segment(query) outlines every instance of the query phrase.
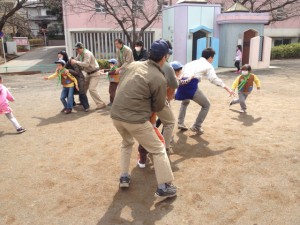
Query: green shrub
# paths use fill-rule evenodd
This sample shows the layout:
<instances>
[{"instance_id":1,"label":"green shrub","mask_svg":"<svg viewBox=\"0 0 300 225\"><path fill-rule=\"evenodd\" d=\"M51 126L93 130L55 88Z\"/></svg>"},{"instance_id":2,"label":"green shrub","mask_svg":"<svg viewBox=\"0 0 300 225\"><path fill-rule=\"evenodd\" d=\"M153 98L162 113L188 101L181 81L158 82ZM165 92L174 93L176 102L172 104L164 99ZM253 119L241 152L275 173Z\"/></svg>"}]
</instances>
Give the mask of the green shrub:
<instances>
[{"instance_id":1,"label":"green shrub","mask_svg":"<svg viewBox=\"0 0 300 225\"><path fill-rule=\"evenodd\" d=\"M271 59L276 59L293 58L300 58L300 43L294 43L292 44L276 46L272 47L271 52Z\"/></svg>"},{"instance_id":2,"label":"green shrub","mask_svg":"<svg viewBox=\"0 0 300 225\"><path fill-rule=\"evenodd\" d=\"M38 38L34 39L29 39L30 46L43 46L44 44L44 39Z\"/></svg>"},{"instance_id":3,"label":"green shrub","mask_svg":"<svg viewBox=\"0 0 300 225\"><path fill-rule=\"evenodd\" d=\"M110 68L109 65L108 60L101 59L97 60L97 61L99 65L100 69L109 69Z\"/></svg>"}]
</instances>

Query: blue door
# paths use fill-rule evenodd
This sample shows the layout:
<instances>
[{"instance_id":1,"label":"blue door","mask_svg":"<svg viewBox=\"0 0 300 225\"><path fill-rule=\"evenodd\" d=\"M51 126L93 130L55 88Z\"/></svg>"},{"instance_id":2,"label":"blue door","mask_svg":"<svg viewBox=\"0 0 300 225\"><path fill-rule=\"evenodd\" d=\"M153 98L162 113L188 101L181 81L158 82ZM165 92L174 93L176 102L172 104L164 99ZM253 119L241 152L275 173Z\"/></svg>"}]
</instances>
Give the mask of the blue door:
<instances>
[{"instance_id":1,"label":"blue door","mask_svg":"<svg viewBox=\"0 0 300 225\"><path fill-rule=\"evenodd\" d=\"M207 44L207 39L208 38L204 37L197 40L197 50L196 59L199 59L201 57L202 53L202 51L206 48Z\"/></svg>"},{"instance_id":2,"label":"blue door","mask_svg":"<svg viewBox=\"0 0 300 225\"><path fill-rule=\"evenodd\" d=\"M214 57L213 63L212 64L214 68L218 68L219 54L219 39L212 37L211 40L211 48L213 48L214 49L216 53Z\"/></svg>"}]
</instances>

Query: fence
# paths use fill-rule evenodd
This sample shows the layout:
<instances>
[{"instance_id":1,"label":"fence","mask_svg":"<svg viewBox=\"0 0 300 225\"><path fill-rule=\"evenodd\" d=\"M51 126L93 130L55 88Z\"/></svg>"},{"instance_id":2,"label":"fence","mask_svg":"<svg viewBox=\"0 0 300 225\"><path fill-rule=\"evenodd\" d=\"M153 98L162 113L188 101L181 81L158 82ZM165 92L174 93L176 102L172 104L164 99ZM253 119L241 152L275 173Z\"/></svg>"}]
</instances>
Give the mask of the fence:
<instances>
[{"instance_id":1,"label":"fence","mask_svg":"<svg viewBox=\"0 0 300 225\"><path fill-rule=\"evenodd\" d=\"M114 40L118 38L122 39L126 45L129 45L126 37L123 32L119 31L108 32L105 31L101 32L71 32L71 38L72 42L71 43L73 47L78 42L82 42L86 48L93 52L96 58L101 59L105 59L114 58L115 56L116 51L114 43ZM151 44L154 40L154 31L149 31L145 32L142 39L144 43L144 48L149 49L151 45ZM75 48L73 52L74 57L76 55Z\"/></svg>"}]
</instances>

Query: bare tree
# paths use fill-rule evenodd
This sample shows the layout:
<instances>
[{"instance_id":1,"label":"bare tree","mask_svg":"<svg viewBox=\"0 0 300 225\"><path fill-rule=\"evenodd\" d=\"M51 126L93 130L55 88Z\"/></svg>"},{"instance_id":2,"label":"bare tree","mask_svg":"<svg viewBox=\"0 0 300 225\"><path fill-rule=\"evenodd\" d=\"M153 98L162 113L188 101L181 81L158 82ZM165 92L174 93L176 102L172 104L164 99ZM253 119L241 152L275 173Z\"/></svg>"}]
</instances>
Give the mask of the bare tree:
<instances>
[{"instance_id":1,"label":"bare tree","mask_svg":"<svg viewBox=\"0 0 300 225\"><path fill-rule=\"evenodd\" d=\"M72 1L64 0L66 6L74 13L85 13L89 11L94 12L93 15L100 11L105 14L107 19L109 19L109 15L116 26L120 27L123 31L128 41L133 48L135 41L141 39L145 31L155 23L159 19L165 0L155 0L151 1L141 0L74 0Z\"/></svg>"},{"instance_id":2,"label":"bare tree","mask_svg":"<svg viewBox=\"0 0 300 225\"><path fill-rule=\"evenodd\" d=\"M270 13L271 17L269 22L282 21L286 20L291 18L300 16L300 1L298 0L209 0L210 3L222 3L225 8L225 9L231 6L234 2L238 2L245 6L245 7L249 9L250 12L259 13L266 13L266 12Z\"/></svg>"}]
</instances>

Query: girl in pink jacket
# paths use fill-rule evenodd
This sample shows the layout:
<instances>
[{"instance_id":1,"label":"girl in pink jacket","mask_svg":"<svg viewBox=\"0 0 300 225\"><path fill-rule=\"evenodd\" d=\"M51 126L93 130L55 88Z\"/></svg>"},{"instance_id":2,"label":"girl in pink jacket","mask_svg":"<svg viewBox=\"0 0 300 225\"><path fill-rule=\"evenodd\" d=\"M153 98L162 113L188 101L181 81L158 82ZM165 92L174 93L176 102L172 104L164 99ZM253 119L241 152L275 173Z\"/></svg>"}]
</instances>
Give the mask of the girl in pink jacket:
<instances>
[{"instance_id":1,"label":"girl in pink jacket","mask_svg":"<svg viewBox=\"0 0 300 225\"><path fill-rule=\"evenodd\" d=\"M0 77L0 114L5 114L6 116L12 123L16 129L18 133L22 133L26 131L26 129L22 128L14 116L12 112L12 110L9 106L8 102L10 101L13 102L14 100L14 98L6 87L2 84L3 82L3 80L1 76Z\"/></svg>"}]
</instances>

